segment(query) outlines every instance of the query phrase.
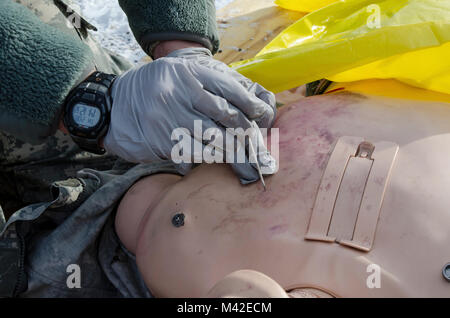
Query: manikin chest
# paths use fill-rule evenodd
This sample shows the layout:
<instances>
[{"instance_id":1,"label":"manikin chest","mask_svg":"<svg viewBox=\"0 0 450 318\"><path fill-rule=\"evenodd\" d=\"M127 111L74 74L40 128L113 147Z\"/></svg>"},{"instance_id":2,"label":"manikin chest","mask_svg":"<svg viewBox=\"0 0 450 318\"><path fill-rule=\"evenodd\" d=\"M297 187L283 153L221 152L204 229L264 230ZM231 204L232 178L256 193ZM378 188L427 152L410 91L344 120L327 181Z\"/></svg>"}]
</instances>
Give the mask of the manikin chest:
<instances>
[{"instance_id":1,"label":"manikin chest","mask_svg":"<svg viewBox=\"0 0 450 318\"><path fill-rule=\"evenodd\" d=\"M449 262L448 251L450 215L446 208L450 203L450 198L442 191L450 186L450 174L442 174L447 165L439 153L450 156L450 147L444 150L439 146L445 143L450 144L450 135L445 133L445 119L432 115L428 124L419 113L409 117L409 121L401 120L404 110L400 108L387 120L380 110L364 100L358 103L353 100L324 105L315 100L316 105L297 105L282 112L277 122L280 132L280 171L266 180L268 190L264 192L261 185L240 186L229 167L222 165L207 165L197 168L171 189L152 212L144 229L138 263L149 287L157 296L204 296L214 284L227 274L240 269L253 269L268 275L286 289L313 287L341 297L442 296L450 294L449 285L442 276L442 266ZM338 154L346 135L357 141L344 164L338 164L343 157ZM181 214L185 217L183 226L173 226L173 217ZM376 149L367 148L368 154L357 153L364 140ZM418 128L406 135L404 130L411 124ZM436 106L435 112L449 111Z\"/></svg>"}]
</instances>

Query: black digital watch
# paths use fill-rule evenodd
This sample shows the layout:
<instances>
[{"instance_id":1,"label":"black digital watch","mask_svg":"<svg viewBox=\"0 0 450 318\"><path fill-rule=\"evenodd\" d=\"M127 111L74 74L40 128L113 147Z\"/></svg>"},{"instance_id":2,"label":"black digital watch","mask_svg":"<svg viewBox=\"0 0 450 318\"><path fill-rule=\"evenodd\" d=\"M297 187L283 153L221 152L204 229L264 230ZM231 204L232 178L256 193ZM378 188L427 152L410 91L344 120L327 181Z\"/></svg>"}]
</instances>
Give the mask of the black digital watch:
<instances>
[{"instance_id":1,"label":"black digital watch","mask_svg":"<svg viewBox=\"0 0 450 318\"><path fill-rule=\"evenodd\" d=\"M99 72L95 72L71 91L67 97L65 102L63 122L75 143L83 150L97 154L104 154L105 150L99 145L100 141L106 134L109 128L112 103L111 92L111 88L116 76Z\"/></svg>"}]
</instances>

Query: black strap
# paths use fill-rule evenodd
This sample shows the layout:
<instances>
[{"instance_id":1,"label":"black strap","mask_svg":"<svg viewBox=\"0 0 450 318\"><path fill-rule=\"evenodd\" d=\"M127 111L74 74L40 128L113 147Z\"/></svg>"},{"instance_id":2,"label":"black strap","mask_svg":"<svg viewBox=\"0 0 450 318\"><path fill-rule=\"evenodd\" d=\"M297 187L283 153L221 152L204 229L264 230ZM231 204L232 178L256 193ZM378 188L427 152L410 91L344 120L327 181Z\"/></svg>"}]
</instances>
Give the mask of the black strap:
<instances>
[{"instance_id":1,"label":"black strap","mask_svg":"<svg viewBox=\"0 0 450 318\"><path fill-rule=\"evenodd\" d=\"M100 72L99 73L98 71L93 73L84 81L86 82L90 82L100 84L105 86L109 88L110 87L111 87L113 82L117 76L112 74L108 74Z\"/></svg>"}]
</instances>

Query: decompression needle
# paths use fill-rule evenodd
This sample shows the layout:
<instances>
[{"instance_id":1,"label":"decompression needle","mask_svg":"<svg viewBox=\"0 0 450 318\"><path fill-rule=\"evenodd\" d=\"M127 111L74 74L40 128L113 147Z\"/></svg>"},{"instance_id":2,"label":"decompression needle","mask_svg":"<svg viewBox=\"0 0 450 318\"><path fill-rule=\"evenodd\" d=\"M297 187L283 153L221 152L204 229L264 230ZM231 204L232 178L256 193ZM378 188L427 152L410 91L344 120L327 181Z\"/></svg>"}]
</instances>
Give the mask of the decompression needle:
<instances>
[{"instance_id":1,"label":"decompression needle","mask_svg":"<svg viewBox=\"0 0 450 318\"><path fill-rule=\"evenodd\" d=\"M266 186L261 169L260 165L259 164L258 159L256 155L256 153L253 146L251 138L249 138L249 147L252 154L255 160L259 176L265 191L267 190L266 187Z\"/></svg>"}]
</instances>

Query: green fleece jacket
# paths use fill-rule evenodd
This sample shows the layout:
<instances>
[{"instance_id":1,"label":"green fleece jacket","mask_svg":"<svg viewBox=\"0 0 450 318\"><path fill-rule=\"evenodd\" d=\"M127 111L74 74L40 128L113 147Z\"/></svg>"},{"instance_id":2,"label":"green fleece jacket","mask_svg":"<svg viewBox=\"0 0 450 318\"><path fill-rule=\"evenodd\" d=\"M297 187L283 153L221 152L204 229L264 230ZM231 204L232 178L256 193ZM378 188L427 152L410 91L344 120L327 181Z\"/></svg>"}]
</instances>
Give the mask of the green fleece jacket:
<instances>
[{"instance_id":1,"label":"green fleece jacket","mask_svg":"<svg viewBox=\"0 0 450 318\"><path fill-rule=\"evenodd\" d=\"M151 55L151 49L155 42L166 40L186 40L201 43L212 51L214 55L217 51L219 46L219 41L217 31L214 0L119 0L120 5L128 17L130 26L137 40L143 49L147 54Z\"/></svg>"},{"instance_id":2,"label":"green fleece jacket","mask_svg":"<svg viewBox=\"0 0 450 318\"><path fill-rule=\"evenodd\" d=\"M95 55L87 44L83 43L81 33L63 31L52 21L45 23L39 19L32 7L19 4L12 0L0 0L0 131L10 134L23 141L35 144L43 143L45 139L56 131L65 98L73 86L80 82L95 65ZM132 31L145 52L150 55L155 43L164 40L186 40L200 43L207 47L214 53L218 50L219 43L216 26L214 0L118 0L127 15ZM35 0L36 4L54 5L48 1Z\"/></svg>"}]
</instances>

